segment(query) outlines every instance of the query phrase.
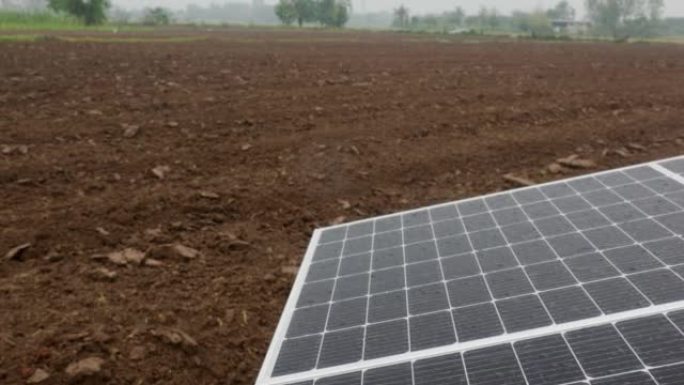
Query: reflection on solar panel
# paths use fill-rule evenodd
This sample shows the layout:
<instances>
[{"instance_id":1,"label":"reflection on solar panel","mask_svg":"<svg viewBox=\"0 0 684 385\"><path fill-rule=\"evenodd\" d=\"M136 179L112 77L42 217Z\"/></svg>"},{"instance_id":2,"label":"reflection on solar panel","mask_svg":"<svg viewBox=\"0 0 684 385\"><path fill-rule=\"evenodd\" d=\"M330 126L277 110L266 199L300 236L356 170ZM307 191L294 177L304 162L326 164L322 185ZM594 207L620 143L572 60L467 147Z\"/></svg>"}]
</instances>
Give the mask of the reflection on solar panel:
<instances>
[{"instance_id":1,"label":"reflection on solar panel","mask_svg":"<svg viewBox=\"0 0 684 385\"><path fill-rule=\"evenodd\" d=\"M257 384L460 384L477 385L526 384L535 385L684 384L684 272L684 157L372 219L316 231L260 374Z\"/></svg>"}]
</instances>

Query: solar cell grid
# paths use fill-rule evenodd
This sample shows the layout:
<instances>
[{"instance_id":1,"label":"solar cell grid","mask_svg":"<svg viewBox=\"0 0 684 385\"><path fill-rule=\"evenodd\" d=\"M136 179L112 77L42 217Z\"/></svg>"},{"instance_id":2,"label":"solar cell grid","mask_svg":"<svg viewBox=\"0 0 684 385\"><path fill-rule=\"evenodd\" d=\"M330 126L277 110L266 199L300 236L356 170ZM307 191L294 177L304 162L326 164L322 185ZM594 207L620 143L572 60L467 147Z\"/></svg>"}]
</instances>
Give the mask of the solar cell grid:
<instances>
[{"instance_id":1,"label":"solar cell grid","mask_svg":"<svg viewBox=\"0 0 684 385\"><path fill-rule=\"evenodd\" d=\"M684 240L684 206L670 195L684 192L684 185L650 165L608 173L375 219L321 231L315 246L290 320L268 378L346 365L481 340L656 306L684 300ZM536 378L563 377L560 370L549 375L539 374ZM545 383L527 378L528 383Z\"/></svg>"},{"instance_id":2,"label":"solar cell grid","mask_svg":"<svg viewBox=\"0 0 684 385\"><path fill-rule=\"evenodd\" d=\"M316 384L391 384L424 385L450 384L489 385L513 384L526 385L555 385L604 384L618 385L631 384L680 385L684 377L684 334L676 327L675 319L681 320L683 312L671 312L611 324L607 324L507 343L415 360L384 367L379 367L316 380Z\"/></svg>"}]
</instances>

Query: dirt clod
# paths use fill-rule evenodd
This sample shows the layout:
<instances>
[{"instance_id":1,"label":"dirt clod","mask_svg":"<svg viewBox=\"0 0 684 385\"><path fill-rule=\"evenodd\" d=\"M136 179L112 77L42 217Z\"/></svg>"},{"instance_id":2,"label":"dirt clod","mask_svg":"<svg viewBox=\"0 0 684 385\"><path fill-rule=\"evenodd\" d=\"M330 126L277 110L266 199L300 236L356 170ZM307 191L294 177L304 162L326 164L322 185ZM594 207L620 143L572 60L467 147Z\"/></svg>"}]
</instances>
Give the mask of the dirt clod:
<instances>
[{"instance_id":1,"label":"dirt clod","mask_svg":"<svg viewBox=\"0 0 684 385\"><path fill-rule=\"evenodd\" d=\"M126 248L126 249L119 251L112 252L107 255L107 259L112 263L116 265L120 265L135 264L140 265L145 258L145 253L135 249L131 248Z\"/></svg>"},{"instance_id":2,"label":"dirt clod","mask_svg":"<svg viewBox=\"0 0 684 385\"><path fill-rule=\"evenodd\" d=\"M598 165L593 160L580 158L578 155L572 155L565 158L558 159L557 161L560 165L565 166L570 168L581 169L589 169L594 168Z\"/></svg>"},{"instance_id":3,"label":"dirt clod","mask_svg":"<svg viewBox=\"0 0 684 385\"><path fill-rule=\"evenodd\" d=\"M181 244L177 243L173 244L167 244L159 246L156 246L147 251L150 257L162 260L167 259L172 259L184 261L193 260L200 257L201 253L197 250Z\"/></svg>"},{"instance_id":4,"label":"dirt clod","mask_svg":"<svg viewBox=\"0 0 684 385\"><path fill-rule=\"evenodd\" d=\"M166 176L171 170L170 166L165 166L161 165L163 166L157 166L152 169L151 172L154 176L160 180L163 180Z\"/></svg>"},{"instance_id":5,"label":"dirt clod","mask_svg":"<svg viewBox=\"0 0 684 385\"><path fill-rule=\"evenodd\" d=\"M503 179L517 186L521 186L525 187L534 185L537 184L533 181L527 178L515 175L515 174L510 173L503 176Z\"/></svg>"},{"instance_id":6,"label":"dirt clod","mask_svg":"<svg viewBox=\"0 0 684 385\"><path fill-rule=\"evenodd\" d=\"M216 200L220 199L220 195L216 193L208 191L203 191L199 193L201 197L204 198L212 200Z\"/></svg>"},{"instance_id":7,"label":"dirt clod","mask_svg":"<svg viewBox=\"0 0 684 385\"><path fill-rule=\"evenodd\" d=\"M44 370L39 368L34 371L34 373L27 379L26 383L29 384L38 384L43 382L50 378L50 374Z\"/></svg>"},{"instance_id":8,"label":"dirt clod","mask_svg":"<svg viewBox=\"0 0 684 385\"><path fill-rule=\"evenodd\" d=\"M192 350L199 346L196 340L190 336L186 333L179 329L171 328L162 328L158 329L151 330L152 335L171 345L178 346L186 350Z\"/></svg>"},{"instance_id":9,"label":"dirt clod","mask_svg":"<svg viewBox=\"0 0 684 385\"><path fill-rule=\"evenodd\" d=\"M140 126L136 125L122 124L122 128L124 129L123 133L123 137L126 138L133 138L137 136L139 134L140 130Z\"/></svg>"},{"instance_id":10,"label":"dirt clod","mask_svg":"<svg viewBox=\"0 0 684 385\"><path fill-rule=\"evenodd\" d=\"M557 163L553 163L547 166L547 170L553 174L560 174L565 172L565 168L559 164Z\"/></svg>"},{"instance_id":11,"label":"dirt clod","mask_svg":"<svg viewBox=\"0 0 684 385\"><path fill-rule=\"evenodd\" d=\"M13 248L8 251L5 255L5 259L8 260L21 260L25 252L31 247L31 243L26 243L21 245L20 245Z\"/></svg>"},{"instance_id":12,"label":"dirt clod","mask_svg":"<svg viewBox=\"0 0 684 385\"><path fill-rule=\"evenodd\" d=\"M161 267L165 264L164 263L158 260L150 258L146 258L144 262L144 265L150 267Z\"/></svg>"},{"instance_id":13,"label":"dirt clod","mask_svg":"<svg viewBox=\"0 0 684 385\"><path fill-rule=\"evenodd\" d=\"M629 143L628 145L627 143L627 148L631 150L644 152L648 150L645 146L638 143Z\"/></svg>"},{"instance_id":14,"label":"dirt clod","mask_svg":"<svg viewBox=\"0 0 684 385\"><path fill-rule=\"evenodd\" d=\"M103 267L95 269L91 272L91 276L94 280L107 281L111 281L109 282L115 281L118 276L118 274L114 271L112 271Z\"/></svg>"},{"instance_id":15,"label":"dirt clod","mask_svg":"<svg viewBox=\"0 0 684 385\"><path fill-rule=\"evenodd\" d=\"M71 378L74 379L93 376L101 372L103 364L106 363L104 359L97 357L91 357L69 364L65 370L66 375Z\"/></svg>"}]
</instances>

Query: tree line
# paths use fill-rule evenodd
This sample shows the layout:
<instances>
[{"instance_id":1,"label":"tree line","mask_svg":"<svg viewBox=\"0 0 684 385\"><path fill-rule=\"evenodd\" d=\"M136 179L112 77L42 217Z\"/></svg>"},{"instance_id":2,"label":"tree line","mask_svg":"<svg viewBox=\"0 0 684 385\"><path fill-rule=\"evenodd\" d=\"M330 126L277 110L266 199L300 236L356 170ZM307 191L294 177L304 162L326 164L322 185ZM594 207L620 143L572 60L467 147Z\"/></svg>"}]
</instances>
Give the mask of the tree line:
<instances>
[{"instance_id":1,"label":"tree line","mask_svg":"<svg viewBox=\"0 0 684 385\"><path fill-rule=\"evenodd\" d=\"M586 0L586 5L588 17L591 21L596 29L597 33L603 35L609 35L616 39L626 39L633 36L646 37L653 35L655 31L661 22L664 10L664 0Z\"/></svg>"},{"instance_id":2,"label":"tree line","mask_svg":"<svg viewBox=\"0 0 684 385\"><path fill-rule=\"evenodd\" d=\"M351 9L351 0L279 0L279 2L275 7L275 12L280 21L286 25L292 25L296 23L301 27L306 23L318 23L327 27L335 27L340 28L345 26L349 20Z\"/></svg>"},{"instance_id":3,"label":"tree line","mask_svg":"<svg viewBox=\"0 0 684 385\"><path fill-rule=\"evenodd\" d=\"M667 28L663 18L664 0L586 0L587 21L584 23L576 21L577 12L568 1L564 0L552 8L545 10L539 9L532 12L515 11L510 16L500 14L496 8L481 7L477 14L469 15L462 8L436 15L411 16L409 9L403 5L394 10L392 26L397 29L471 33L483 33L491 31L514 32L522 32L534 37L554 36L569 25L584 25L587 33L596 36L609 36L617 40L623 40L632 37L650 37Z\"/></svg>"},{"instance_id":4,"label":"tree line","mask_svg":"<svg viewBox=\"0 0 684 385\"><path fill-rule=\"evenodd\" d=\"M124 11L120 8L111 9L112 5L111 0L0 0L0 7L10 10L25 12L41 12L49 10L59 14L68 15L80 21L86 25L96 25L105 23L107 20L112 19L116 22L128 22L130 13ZM163 25L170 24L173 20L173 13L168 9L161 7L154 7L152 8L146 8L140 15L139 22L148 25Z\"/></svg>"},{"instance_id":5,"label":"tree line","mask_svg":"<svg viewBox=\"0 0 684 385\"><path fill-rule=\"evenodd\" d=\"M468 15L462 7L440 14L412 16L409 9L402 5L389 15L387 21L392 18L392 28L405 30L469 33L501 32L524 33L534 37L556 36L564 31L564 26L581 26L580 30L587 35L600 36L609 36L617 40L625 40L631 37L647 37L668 33L681 34L684 29L684 19L663 19L664 0L586 0L586 22L575 22L577 11L565 0L550 9L527 12L517 11L510 15L503 15L495 8L482 7L476 14ZM180 16L195 21L203 21L210 13L214 21L221 21L228 14L254 20L258 15L258 20L269 23L279 21L286 25L315 23L328 27L345 27L351 16L351 0L280 0L276 6L264 6L254 9L247 4L236 4L212 5L205 11L198 7L189 6L187 12ZM108 17L116 19L119 12L110 10L112 0L0 0L2 7L34 10L48 8L58 13L71 15L88 25L104 23ZM160 25L173 22L173 13L158 7L145 10L138 19L146 24Z\"/></svg>"}]
</instances>

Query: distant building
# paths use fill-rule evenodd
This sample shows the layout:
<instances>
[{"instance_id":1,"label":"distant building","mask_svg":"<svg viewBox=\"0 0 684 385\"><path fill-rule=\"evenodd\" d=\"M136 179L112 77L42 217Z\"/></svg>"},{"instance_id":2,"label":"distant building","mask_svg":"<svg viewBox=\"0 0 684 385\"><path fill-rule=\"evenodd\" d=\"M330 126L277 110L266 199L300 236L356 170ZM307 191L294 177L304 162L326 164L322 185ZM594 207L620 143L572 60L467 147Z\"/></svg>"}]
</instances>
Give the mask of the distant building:
<instances>
[{"instance_id":1,"label":"distant building","mask_svg":"<svg viewBox=\"0 0 684 385\"><path fill-rule=\"evenodd\" d=\"M557 34L572 35L583 35L588 33L591 28L592 24L589 22L582 21L568 20L556 19L558 20L552 20L551 24L554 30Z\"/></svg>"}]
</instances>

